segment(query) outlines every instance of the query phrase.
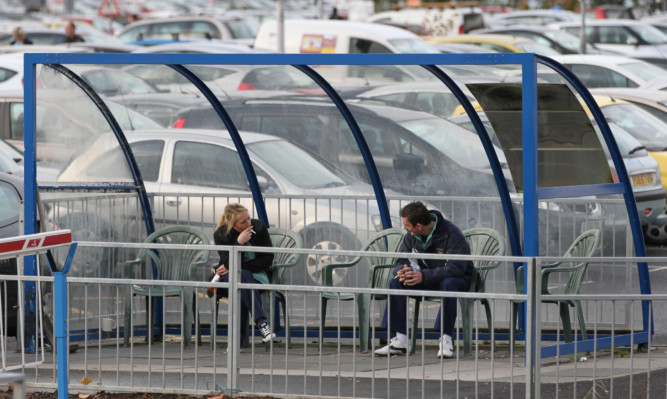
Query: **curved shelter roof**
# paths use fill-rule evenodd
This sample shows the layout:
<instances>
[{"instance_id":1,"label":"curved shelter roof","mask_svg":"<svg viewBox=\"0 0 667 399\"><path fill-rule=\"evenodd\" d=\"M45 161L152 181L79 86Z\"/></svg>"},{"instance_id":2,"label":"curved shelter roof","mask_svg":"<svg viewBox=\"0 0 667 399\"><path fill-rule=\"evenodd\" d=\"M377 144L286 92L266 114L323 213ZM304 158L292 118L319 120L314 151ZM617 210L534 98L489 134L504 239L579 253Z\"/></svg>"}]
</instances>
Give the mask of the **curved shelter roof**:
<instances>
[{"instance_id":1,"label":"curved shelter roof","mask_svg":"<svg viewBox=\"0 0 667 399\"><path fill-rule=\"evenodd\" d=\"M139 140L122 128L106 101L93 86L98 83L84 76L91 64L115 67L156 66L160 72L175 72L181 81L161 87L202 96L204 111L192 109L192 121L201 122L207 128L225 128L252 195L256 216L276 225L285 218L266 211L272 193L296 193L290 182L276 183L273 192L267 188L280 167L263 164L271 155L279 159L280 152L264 151L248 144L246 130L275 135L303 148L324 165L368 186L378 215L376 228L392 227L392 206L388 198L396 195L436 202L440 209L448 205L436 197L450 192L462 198L485 196L476 190L491 187L502 211L502 229L506 229L513 255L535 256L544 254L540 246L550 239L541 224L541 201L572 198L616 196L624 199L636 256L646 256L631 185L611 131L593 98L573 74L552 60L532 54L396 54L352 55L216 54L25 54L25 88L26 205L35 203L37 188L35 159L48 154L40 150L40 134L53 142L65 140L68 158L85 156L88 146L104 134L114 134L117 146L109 149L125 161L124 169L107 166L109 177L99 181L59 182L39 185L41 190L98 193L129 192L137 197L146 233L154 229L153 210L165 205L150 200L145 179L147 155L132 149L129 140ZM450 120L429 114L418 106L396 106L391 101L377 102L346 98L343 89L372 83L374 79L399 79L425 81L439 87L463 107L475 132L464 130ZM107 124L96 122L83 126L52 126L60 137L38 130L39 106L50 102L67 114L68 107L81 106L102 117ZM231 99L230 89L257 84L281 97L260 95L260 90ZM312 85L294 87L279 83L281 77L290 76L295 71ZM642 293L651 292L646 264L638 266ZM36 209L26 206L26 233L33 233ZM337 187L354 187L354 193L364 192L358 183L342 183ZM399 155L392 152L387 137L393 135ZM586 111L591 112L601 133L596 133ZM230 84L230 78L242 70L244 78ZM287 117L297 115L284 130L279 130ZM610 161L618 174L617 180L610 171ZM499 75L488 66L502 67ZM478 114L471 100L484 112ZM611 155L611 161L605 157L605 148ZM455 207L447 211L456 217Z\"/></svg>"}]
</instances>

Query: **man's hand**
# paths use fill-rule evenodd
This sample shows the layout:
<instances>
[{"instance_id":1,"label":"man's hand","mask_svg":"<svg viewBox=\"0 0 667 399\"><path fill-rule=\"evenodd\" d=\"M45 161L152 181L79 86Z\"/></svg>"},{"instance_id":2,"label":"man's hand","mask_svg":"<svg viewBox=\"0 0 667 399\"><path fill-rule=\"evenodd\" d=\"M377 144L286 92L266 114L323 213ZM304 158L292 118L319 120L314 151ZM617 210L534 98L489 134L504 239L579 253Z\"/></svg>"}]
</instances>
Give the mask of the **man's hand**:
<instances>
[{"instance_id":1,"label":"man's hand","mask_svg":"<svg viewBox=\"0 0 667 399\"><path fill-rule=\"evenodd\" d=\"M407 267L407 269L405 268L401 270L404 272L402 281L404 285L411 286L417 285L423 283L423 275L421 271L414 271L411 267Z\"/></svg>"}]
</instances>

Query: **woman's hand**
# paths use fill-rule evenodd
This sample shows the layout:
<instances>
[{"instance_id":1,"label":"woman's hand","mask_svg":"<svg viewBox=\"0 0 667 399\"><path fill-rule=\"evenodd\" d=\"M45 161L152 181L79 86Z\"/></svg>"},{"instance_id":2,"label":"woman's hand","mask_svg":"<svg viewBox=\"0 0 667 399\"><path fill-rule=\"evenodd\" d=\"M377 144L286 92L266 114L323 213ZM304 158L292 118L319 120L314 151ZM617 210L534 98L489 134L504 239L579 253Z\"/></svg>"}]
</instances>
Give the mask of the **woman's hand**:
<instances>
[{"instance_id":1,"label":"woman's hand","mask_svg":"<svg viewBox=\"0 0 667 399\"><path fill-rule=\"evenodd\" d=\"M229 271L224 264L221 264L216 270L216 274L222 276L226 275Z\"/></svg>"},{"instance_id":2,"label":"woman's hand","mask_svg":"<svg viewBox=\"0 0 667 399\"><path fill-rule=\"evenodd\" d=\"M240 245L243 245L247 243L250 239L254 231L251 226L246 229L242 231L239 235L237 239L237 243Z\"/></svg>"}]
</instances>

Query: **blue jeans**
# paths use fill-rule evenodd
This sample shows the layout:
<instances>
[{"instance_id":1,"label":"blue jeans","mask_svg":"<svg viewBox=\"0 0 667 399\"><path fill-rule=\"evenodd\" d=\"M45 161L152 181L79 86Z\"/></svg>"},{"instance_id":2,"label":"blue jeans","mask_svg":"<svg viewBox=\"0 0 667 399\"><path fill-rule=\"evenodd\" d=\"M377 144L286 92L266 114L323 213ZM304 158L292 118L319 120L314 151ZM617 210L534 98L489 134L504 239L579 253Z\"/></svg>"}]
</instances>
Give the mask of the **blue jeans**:
<instances>
[{"instance_id":1,"label":"blue jeans","mask_svg":"<svg viewBox=\"0 0 667 399\"><path fill-rule=\"evenodd\" d=\"M389 289L412 290L423 290L442 291L465 292L469 290L471 279L470 275L462 277L449 277L435 283L429 284L422 283L414 286L406 286L397 279L390 280ZM394 333L396 332L406 334L408 330L406 313L408 296L395 296L389 296L388 303L383 318L382 327L387 329L388 313L389 306L391 309L391 313L389 323L389 330ZM443 333L453 337L454 328L457 315L457 298L443 298L442 305L438 312L434 327L436 330L440 330L442 316Z\"/></svg>"},{"instance_id":2,"label":"blue jeans","mask_svg":"<svg viewBox=\"0 0 667 399\"><path fill-rule=\"evenodd\" d=\"M260 291L244 289L240 291L241 307L241 325L247 324L248 316L250 314L252 306L254 305L255 324L263 319L267 319L266 315L262 306L262 302L260 296ZM247 270L241 270L241 283L254 284L261 284L253 276L251 272ZM222 279L223 283L228 281L228 273Z\"/></svg>"}]
</instances>

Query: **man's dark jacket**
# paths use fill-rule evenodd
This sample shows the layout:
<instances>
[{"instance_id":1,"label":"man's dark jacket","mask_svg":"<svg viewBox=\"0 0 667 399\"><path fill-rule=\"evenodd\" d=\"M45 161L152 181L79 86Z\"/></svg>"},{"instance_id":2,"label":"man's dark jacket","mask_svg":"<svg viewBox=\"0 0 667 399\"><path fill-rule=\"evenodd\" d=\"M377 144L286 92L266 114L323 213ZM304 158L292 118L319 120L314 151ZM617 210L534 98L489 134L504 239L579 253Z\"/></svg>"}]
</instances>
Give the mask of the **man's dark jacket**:
<instances>
[{"instance_id":1,"label":"man's dark jacket","mask_svg":"<svg viewBox=\"0 0 667 399\"><path fill-rule=\"evenodd\" d=\"M428 241L423 245L421 241L407 232L404 239L400 252L408 253L412 253L414 248L419 253L438 254L470 254L470 248L462 232L456 225L445 219L439 211L435 210L428 211L437 218L437 222L435 230ZM424 281L425 284L433 284L442 280L448 277L462 277L466 275L471 276L473 271L473 261L457 260L435 259L420 259L419 264L423 273ZM409 258L399 258L396 262L396 266L393 272L395 276L404 265L410 265Z\"/></svg>"}]
</instances>

